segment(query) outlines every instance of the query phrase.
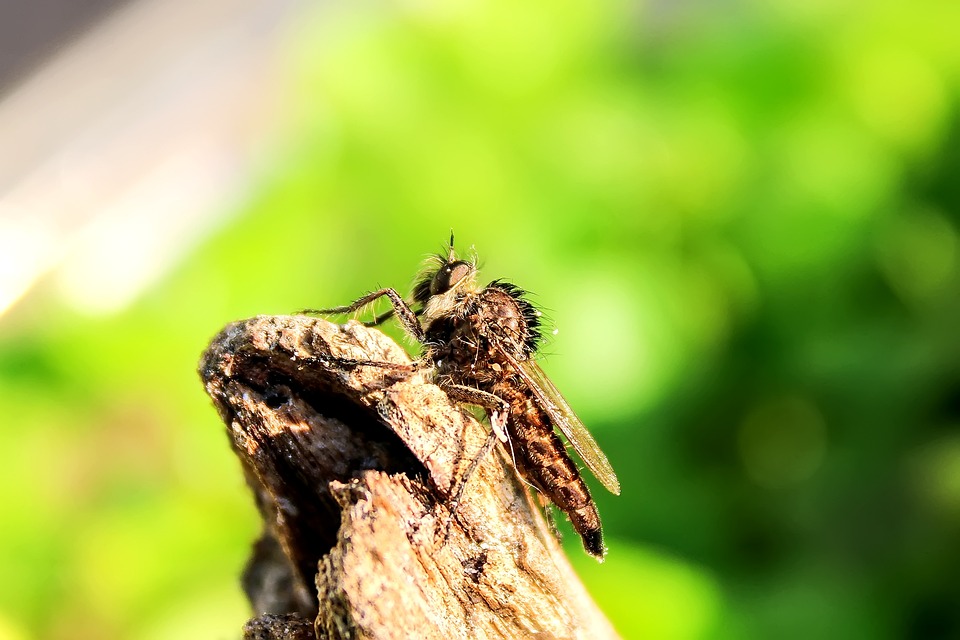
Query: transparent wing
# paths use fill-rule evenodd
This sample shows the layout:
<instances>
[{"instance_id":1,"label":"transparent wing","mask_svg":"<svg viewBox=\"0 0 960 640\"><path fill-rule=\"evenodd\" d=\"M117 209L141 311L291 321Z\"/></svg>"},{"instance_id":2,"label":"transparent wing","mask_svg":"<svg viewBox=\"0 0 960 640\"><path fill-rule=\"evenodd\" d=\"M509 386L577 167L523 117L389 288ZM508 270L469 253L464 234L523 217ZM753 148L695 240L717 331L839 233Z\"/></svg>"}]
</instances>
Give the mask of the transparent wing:
<instances>
[{"instance_id":1,"label":"transparent wing","mask_svg":"<svg viewBox=\"0 0 960 640\"><path fill-rule=\"evenodd\" d=\"M586 465L606 489L616 495L620 495L620 483L607 458L590 434L556 387L537 364L532 360L520 361L505 352L500 351L515 367L516 371L533 392L555 425L570 443Z\"/></svg>"}]
</instances>

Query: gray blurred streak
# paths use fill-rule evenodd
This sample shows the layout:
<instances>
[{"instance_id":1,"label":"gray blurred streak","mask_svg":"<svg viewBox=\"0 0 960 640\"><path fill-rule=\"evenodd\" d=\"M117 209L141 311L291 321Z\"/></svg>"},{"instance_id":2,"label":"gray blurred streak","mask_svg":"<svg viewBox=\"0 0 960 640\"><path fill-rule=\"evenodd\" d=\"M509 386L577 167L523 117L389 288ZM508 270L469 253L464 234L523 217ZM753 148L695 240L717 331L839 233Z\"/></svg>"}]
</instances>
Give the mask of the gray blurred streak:
<instances>
[{"instance_id":1,"label":"gray blurred streak","mask_svg":"<svg viewBox=\"0 0 960 640\"><path fill-rule=\"evenodd\" d=\"M84 19L78 7L59 15L52 0L43 0L53 23L43 28L52 35L40 49L57 50L0 95L0 315L44 275L62 267L75 253L96 252L103 263L104 237L111 236L112 246L144 244L142 252L125 249L125 257L167 255L168 260L201 237L227 209L234 208L254 169L263 163L260 153L276 131L282 45L305 5L301 0L140 0L133 2L88 2ZM2 14L31 13L22 37L29 41L42 18L26 9L5 6ZM24 44L19 69L32 54ZM4 32L17 26L3 19Z\"/></svg>"},{"instance_id":2,"label":"gray blurred streak","mask_svg":"<svg viewBox=\"0 0 960 640\"><path fill-rule=\"evenodd\" d=\"M0 5L0 96L5 95L19 79L26 76L36 67L81 33L95 24L119 6L126 4L130 0L4 0Z\"/></svg>"}]
</instances>

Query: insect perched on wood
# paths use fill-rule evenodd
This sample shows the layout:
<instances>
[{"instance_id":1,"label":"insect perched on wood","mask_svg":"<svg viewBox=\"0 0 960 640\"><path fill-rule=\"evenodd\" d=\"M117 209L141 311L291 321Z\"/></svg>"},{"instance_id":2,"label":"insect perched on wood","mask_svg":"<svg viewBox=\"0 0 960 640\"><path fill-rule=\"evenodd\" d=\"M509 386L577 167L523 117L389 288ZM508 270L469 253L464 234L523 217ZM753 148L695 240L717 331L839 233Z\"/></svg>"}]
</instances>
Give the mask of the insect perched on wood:
<instances>
[{"instance_id":1,"label":"insect perched on wood","mask_svg":"<svg viewBox=\"0 0 960 640\"><path fill-rule=\"evenodd\" d=\"M449 252L434 257L418 279L409 304L392 288L379 289L343 307L308 311L319 315L354 312L382 297L387 297L393 307L367 324L376 325L395 315L407 331L424 347L422 363L433 368L435 382L455 401L485 408L493 430L480 454L472 461L453 496L458 500L469 476L498 439L502 442L521 476L568 516L586 551L601 560L605 552L598 511L583 477L554 428L558 429L605 488L619 496L620 484L609 462L577 416L533 358L541 338L539 313L525 297L522 288L498 279L481 288L476 283L476 262L457 259L451 234Z\"/></svg>"}]
</instances>

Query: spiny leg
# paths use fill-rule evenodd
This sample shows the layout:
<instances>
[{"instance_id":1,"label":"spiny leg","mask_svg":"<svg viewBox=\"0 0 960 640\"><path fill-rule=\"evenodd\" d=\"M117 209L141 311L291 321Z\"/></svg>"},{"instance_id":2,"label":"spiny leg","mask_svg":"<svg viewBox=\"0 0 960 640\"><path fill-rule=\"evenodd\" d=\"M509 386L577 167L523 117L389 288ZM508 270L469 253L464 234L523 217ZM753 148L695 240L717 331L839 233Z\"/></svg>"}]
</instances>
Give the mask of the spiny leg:
<instances>
[{"instance_id":1,"label":"spiny leg","mask_svg":"<svg viewBox=\"0 0 960 640\"><path fill-rule=\"evenodd\" d=\"M333 315L354 312L382 297L386 296L390 301L393 307L393 311L402 325L411 333L418 342L424 342L424 332L417 315L394 288L385 288L370 293L356 300L349 305L325 309L305 309L300 312L306 315ZM378 316L374 322L378 323L387 319L390 315L380 314L384 317Z\"/></svg>"},{"instance_id":2,"label":"spiny leg","mask_svg":"<svg viewBox=\"0 0 960 640\"><path fill-rule=\"evenodd\" d=\"M459 481L457 486L453 493L451 503L453 511L456 511L469 479L476 470L483 458L491 451L497 440L497 435L495 430L491 430L486 439L483 446L476 456L473 458Z\"/></svg>"},{"instance_id":3,"label":"spiny leg","mask_svg":"<svg viewBox=\"0 0 960 640\"><path fill-rule=\"evenodd\" d=\"M481 462L492 449L498 439L504 442L509 442L505 429L509 406L507 402L498 396L469 386L450 384L441 384L441 388L445 391L452 400L461 403L473 404L485 408L489 413L492 428L480 450L471 461L452 492L451 507L451 518L446 527L447 535L468 481Z\"/></svg>"},{"instance_id":4,"label":"spiny leg","mask_svg":"<svg viewBox=\"0 0 960 640\"><path fill-rule=\"evenodd\" d=\"M394 370L406 373L412 373L419 369L421 365L419 361L409 364L381 361L361 359L345 358L337 356L318 355L297 358L303 364L321 364L325 365L332 364L339 365L345 367L352 367L363 366Z\"/></svg>"},{"instance_id":5,"label":"spiny leg","mask_svg":"<svg viewBox=\"0 0 960 640\"><path fill-rule=\"evenodd\" d=\"M371 327L378 326L387 320L395 315L395 311L392 307L383 313L376 316L373 320L369 321L363 322L364 326Z\"/></svg>"},{"instance_id":6,"label":"spiny leg","mask_svg":"<svg viewBox=\"0 0 960 640\"><path fill-rule=\"evenodd\" d=\"M438 381L439 386L445 391L450 399L461 404L473 404L488 410L492 427L497 437L503 442L507 442L508 438L505 429L509 408L509 404L499 396L473 387Z\"/></svg>"},{"instance_id":7,"label":"spiny leg","mask_svg":"<svg viewBox=\"0 0 960 640\"><path fill-rule=\"evenodd\" d=\"M480 462L491 450L497 441L497 433L492 428L485 441L483 446L476 456L472 459L466 470L458 482L456 487L452 492L452 497L449 503L449 511L444 528L444 533L443 538L444 542L448 539L453 522L457 514L461 498L467 485L467 481L477 468Z\"/></svg>"},{"instance_id":8,"label":"spiny leg","mask_svg":"<svg viewBox=\"0 0 960 640\"><path fill-rule=\"evenodd\" d=\"M383 372L378 377L377 388L381 385L390 386L401 380L406 380L420 369L419 360L409 364L383 361L348 358L334 356L320 355L319 356L297 357L296 361L300 370L305 368L316 367L328 370L348 370L358 367L369 367L378 369ZM373 385L373 380L369 384Z\"/></svg>"}]
</instances>

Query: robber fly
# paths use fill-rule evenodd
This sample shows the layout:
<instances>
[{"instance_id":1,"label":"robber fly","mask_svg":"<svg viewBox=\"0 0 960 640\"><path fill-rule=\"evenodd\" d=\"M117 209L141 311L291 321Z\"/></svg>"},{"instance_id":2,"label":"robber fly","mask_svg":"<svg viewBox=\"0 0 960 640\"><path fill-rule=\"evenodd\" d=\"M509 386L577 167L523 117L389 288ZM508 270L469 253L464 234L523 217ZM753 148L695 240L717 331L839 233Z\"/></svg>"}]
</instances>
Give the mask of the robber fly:
<instances>
[{"instance_id":1,"label":"robber fly","mask_svg":"<svg viewBox=\"0 0 960 640\"><path fill-rule=\"evenodd\" d=\"M620 484L607 458L554 385L533 359L541 338L540 315L519 287L498 279L481 288L476 284L477 268L475 261L461 260L454 254L452 234L448 252L431 258L415 284L409 304L391 287L370 293L346 306L308 312L322 315L354 312L382 297L387 297L393 307L367 324L376 325L395 315L407 331L425 348L422 362L432 368L436 383L456 402L481 406L487 412L493 430L480 454L472 461L454 494L455 502L480 459L498 440L503 443L521 476L569 517L587 552L601 560L605 552L598 511L582 476L554 429L558 429L605 488L619 496Z\"/></svg>"}]
</instances>

